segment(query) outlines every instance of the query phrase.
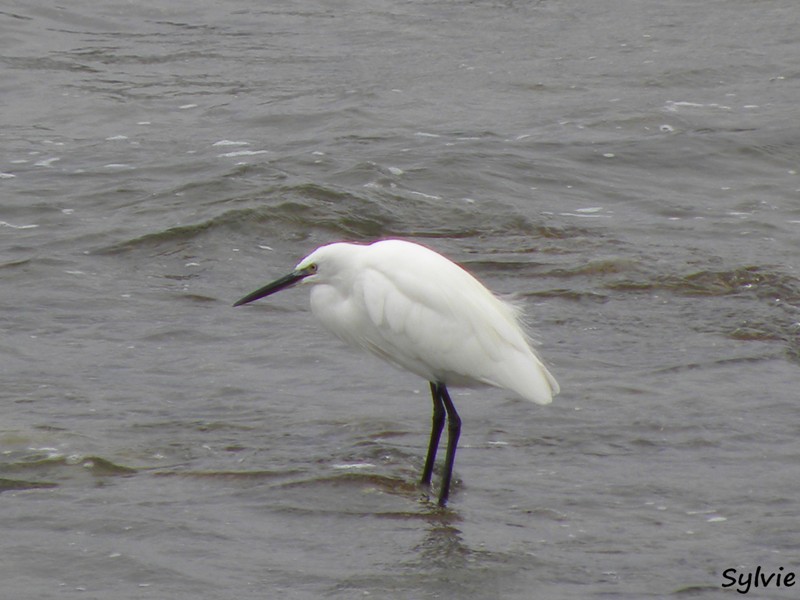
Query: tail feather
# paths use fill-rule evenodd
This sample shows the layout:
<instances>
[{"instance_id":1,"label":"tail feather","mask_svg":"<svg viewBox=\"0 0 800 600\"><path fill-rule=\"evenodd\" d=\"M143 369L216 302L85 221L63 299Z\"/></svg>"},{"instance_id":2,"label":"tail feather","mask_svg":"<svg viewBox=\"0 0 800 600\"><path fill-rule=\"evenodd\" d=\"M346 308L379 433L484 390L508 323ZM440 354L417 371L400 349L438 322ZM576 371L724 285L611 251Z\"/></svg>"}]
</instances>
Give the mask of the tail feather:
<instances>
[{"instance_id":1,"label":"tail feather","mask_svg":"<svg viewBox=\"0 0 800 600\"><path fill-rule=\"evenodd\" d=\"M528 357L519 356L518 360L507 362L502 383L498 381L497 385L515 392L525 399L540 405L550 404L554 396L559 393L560 387L556 379L542 363L532 352Z\"/></svg>"}]
</instances>

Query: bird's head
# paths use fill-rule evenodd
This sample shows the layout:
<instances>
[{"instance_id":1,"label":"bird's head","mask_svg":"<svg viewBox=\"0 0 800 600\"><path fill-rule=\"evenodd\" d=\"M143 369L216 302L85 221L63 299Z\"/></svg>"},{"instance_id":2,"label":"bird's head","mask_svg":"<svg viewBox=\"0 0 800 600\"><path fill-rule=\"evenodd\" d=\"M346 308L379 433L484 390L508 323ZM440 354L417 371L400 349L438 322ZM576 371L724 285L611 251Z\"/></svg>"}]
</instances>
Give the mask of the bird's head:
<instances>
[{"instance_id":1,"label":"bird's head","mask_svg":"<svg viewBox=\"0 0 800 600\"><path fill-rule=\"evenodd\" d=\"M332 279L342 271L347 261L345 255L349 254L351 248L358 248L359 246L353 244L337 243L320 247L299 262L292 272L266 285L238 300L233 306L238 306L249 303L301 283L323 283Z\"/></svg>"}]
</instances>

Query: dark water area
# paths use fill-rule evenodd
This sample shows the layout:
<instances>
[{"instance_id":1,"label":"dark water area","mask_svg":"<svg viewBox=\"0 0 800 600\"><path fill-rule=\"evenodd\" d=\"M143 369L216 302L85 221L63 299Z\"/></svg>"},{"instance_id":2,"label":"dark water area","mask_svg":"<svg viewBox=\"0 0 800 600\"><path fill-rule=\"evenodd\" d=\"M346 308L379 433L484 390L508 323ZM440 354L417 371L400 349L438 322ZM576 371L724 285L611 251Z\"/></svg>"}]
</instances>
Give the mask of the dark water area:
<instances>
[{"instance_id":1,"label":"dark water area","mask_svg":"<svg viewBox=\"0 0 800 600\"><path fill-rule=\"evenodd\" d=\"M800 374L800 150L797 6L791 1L629 2L250 2L8 3L0 9L0 296L2 399L0 418L0 574L5 595L16 598L672 598L713 598L737 588L722 573L800 572L800 425L797 384ZM418 485L431 421L427 382L342 348L316 325L301 288L246 308L232 309L233 300L287 271L315 247L336 240L369 241L391 236L422 242L465 266L491 288L520 302L562 391L551 406L534 406L499 390L451 390L464 423L450 507L439 511ZM794 591L772 580L758 598L790 598Z\"/></svg>"}]
</instances>

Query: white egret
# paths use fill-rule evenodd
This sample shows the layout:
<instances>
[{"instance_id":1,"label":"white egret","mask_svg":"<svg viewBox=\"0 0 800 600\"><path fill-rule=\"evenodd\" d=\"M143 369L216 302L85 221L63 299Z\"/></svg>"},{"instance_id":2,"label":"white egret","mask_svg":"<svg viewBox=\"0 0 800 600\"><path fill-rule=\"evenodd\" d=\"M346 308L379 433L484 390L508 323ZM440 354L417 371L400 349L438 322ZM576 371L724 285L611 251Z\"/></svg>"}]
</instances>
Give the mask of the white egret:
<instances>
[{"instance_id":1,"label":"white egret","mask_svg":"<svg viewBox=\"0 0 800 600\"><path fill-rule=\"evenodd\" d=\"M446 416L448 424L448 441L439 499L440 507L447 503L461 421L447 390L447 385L471 387L487 385L509 390L528 400L542 405L550 403L559 390L558 383L538 358L520 325L517 309L499 299L465 270L434 251L416 243L399 240L385 240L369 244L335 243L320 247L298 263L292 272L238 300L233 306L243 305L299 283L311 285L311 311L327 329L350 345L369 351L390 363L426 379L430 384L433 403L433 421L428 452L422 475L422 485L430 485L435 458Z\"/></svg>"}]
</instances>

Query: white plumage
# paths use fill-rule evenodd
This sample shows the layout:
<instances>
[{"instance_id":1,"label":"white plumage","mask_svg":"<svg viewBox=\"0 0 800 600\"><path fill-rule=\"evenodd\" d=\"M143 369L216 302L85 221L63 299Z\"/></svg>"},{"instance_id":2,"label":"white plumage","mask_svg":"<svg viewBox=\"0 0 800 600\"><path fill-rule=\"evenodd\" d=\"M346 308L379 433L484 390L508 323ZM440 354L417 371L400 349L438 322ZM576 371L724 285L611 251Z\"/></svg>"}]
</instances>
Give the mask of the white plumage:
<instances>
[{"instance_id":1,"label":"white plumage","mask_svg":"<svg viewBox=\"0 0 800 600\"><path fill-rule=\"evenodd\" d=\"M314 284L311 293L311 311L328 330L348 343L372 352L387 361L428 380L454 386L489 385L510 390L528 400L547 405L559 390L558 384L535 354L520 325L515 307L500 300L464 269L424 246L400 240L386 240L367 245L336 243L319 248L297 265L297 271L316 263L317 273L305 279L305 283Z\"/></svg>"},{"instance_id":2,"label":"white plumage","mask_svg":"<svg viewBox=\"0 0 800 600\"><path fill-rule=\"evenodd\" d=\"M548 404L559 391L558 383L538 358L521 326L517 309L496 297L468 272L439 254L421 245L401 240L384 240L367 245L336 243L320 247L298 263L293 272L239 300L235 306L247 303L300 282L311 285L311 310L327 329L350 345L362 348L397 366L430 381L434 405L434 425L422 483L428 483L446 411L450 424L447 461L439 503L445 505L460 426L460 421L445 386L493 386L511 391L537 404Z\"/></svg>"}]
</instances>

